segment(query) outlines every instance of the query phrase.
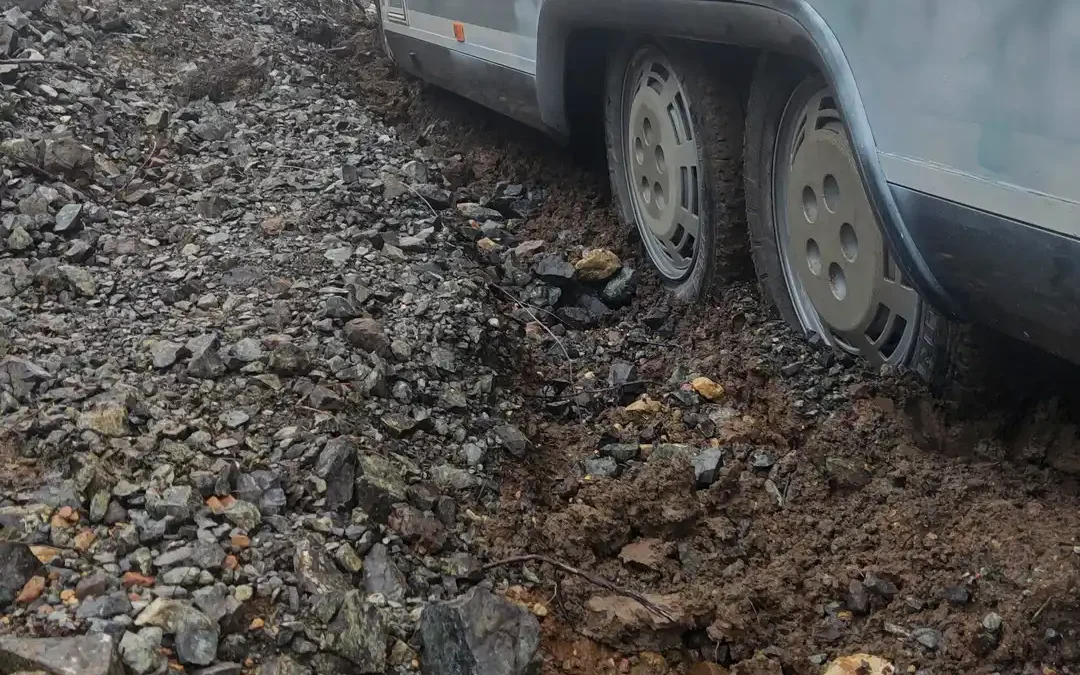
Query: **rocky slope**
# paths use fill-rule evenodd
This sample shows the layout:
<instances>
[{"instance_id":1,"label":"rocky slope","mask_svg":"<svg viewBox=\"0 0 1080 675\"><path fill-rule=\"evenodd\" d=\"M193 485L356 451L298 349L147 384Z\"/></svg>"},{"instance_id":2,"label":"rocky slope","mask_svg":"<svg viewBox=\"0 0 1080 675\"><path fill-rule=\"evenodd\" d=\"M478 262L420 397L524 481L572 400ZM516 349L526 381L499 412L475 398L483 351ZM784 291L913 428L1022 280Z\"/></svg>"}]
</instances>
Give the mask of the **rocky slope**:
<instances>
[{"instance_id":1,"label":"rocky slope","mask_svg":"<svg viewBox=\"0 0 1080 675\"><path fill-rule=\"evenodd\" d=\"M873 377L847 360L802 344L777 323L751 287L736 284L714 308L674 306L653 278L637 271L636 250L608 209L602 178L576 169L543 138L396 75L372 47L370 8L342 0L87 3L0 0L0 635L0 673L69 667L88 673L310 674L406 672L545 673L817 673L837 655L871 649L911 672L1066 672L1077 663L1078 458L1069 397L960 422L947 418L904 376Z\"/></svg>"}]
</instances>

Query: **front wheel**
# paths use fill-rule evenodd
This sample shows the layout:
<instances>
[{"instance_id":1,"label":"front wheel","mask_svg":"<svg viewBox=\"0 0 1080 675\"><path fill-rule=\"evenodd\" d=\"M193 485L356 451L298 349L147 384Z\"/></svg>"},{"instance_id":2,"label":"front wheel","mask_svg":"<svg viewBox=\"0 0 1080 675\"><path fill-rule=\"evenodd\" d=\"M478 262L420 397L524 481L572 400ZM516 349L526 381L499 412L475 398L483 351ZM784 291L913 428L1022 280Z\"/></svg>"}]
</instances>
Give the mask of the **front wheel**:
<instances>
[{"instance_id":1,"label":"front wheel","mask_svg":"<svg viewBox=\"0 0 1080 675\"><path fill-rule=\"evenodd\" d=\"M834 348L866 359L870 364L909 367L933 383L947 374L956 328L933 311L898 267L864 188L836 97L818 73L770 56L759 65L749 96L744 156L747 191L747 216L754 264L763 289L787 323L806 336L813 335Z\"/></svg>"},{"instance_id":2,"label":"front wheel","mask_svg":"<svg viewBox=\"0 0 1080 675\"><path fill-rule=\"evenodd\" d=\"M614 198L624 223L637 229L647 256L663 281L680 298L696 301L708 295L718 284L745 271L748 261L740 162L744 113L738 84L704 72L705 54L686 48L628 44L617 50L608 65L606 82L605 123L608 165Z\"/></svg>"}]
</instances>

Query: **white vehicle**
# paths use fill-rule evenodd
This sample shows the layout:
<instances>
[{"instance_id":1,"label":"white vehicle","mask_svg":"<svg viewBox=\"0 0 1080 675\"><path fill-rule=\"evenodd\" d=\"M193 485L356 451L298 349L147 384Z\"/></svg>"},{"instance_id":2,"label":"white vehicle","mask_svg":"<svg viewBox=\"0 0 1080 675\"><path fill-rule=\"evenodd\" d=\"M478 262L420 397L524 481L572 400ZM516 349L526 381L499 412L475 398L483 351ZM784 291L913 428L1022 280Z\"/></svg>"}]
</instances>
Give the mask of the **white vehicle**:
<instances>
[{"instance_id":1,"label":"white vehicle","mask_svg":"<svg viewBox=\"0 0 1080 675\"><path fill-rule=\"evenodd\" d=\"M957 321L975 320L1074 361L1080 361L1080 131L1080 61L1071 55L1080 40L1080 3L1057 0L648 0L378 0L385 46L395 62L408 71L565 140L588 134L605 133L613 192L628 226L638 227L651 263L676 294L699 298L751 261L767 294L792 327L875 363L908 366L932 380L948 372Z\"/></svg>"}]
</instances>

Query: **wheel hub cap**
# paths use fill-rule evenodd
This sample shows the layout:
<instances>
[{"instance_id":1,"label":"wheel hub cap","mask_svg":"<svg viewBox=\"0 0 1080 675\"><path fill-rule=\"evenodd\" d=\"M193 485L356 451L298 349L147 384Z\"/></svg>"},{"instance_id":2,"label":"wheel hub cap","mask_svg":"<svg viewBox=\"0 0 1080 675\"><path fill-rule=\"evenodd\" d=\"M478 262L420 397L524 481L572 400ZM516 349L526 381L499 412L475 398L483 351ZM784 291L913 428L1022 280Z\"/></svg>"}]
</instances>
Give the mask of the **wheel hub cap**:
<instances>
[{"instance_id":1,"label":"wheel hub cap","mask_svg":"<svg viewBox=\"0 0 1080 675\"><path fill-rule=\"evenodd\" d=\"M784 226L778 234L787 279L796 309L805 328L821 335L826 341L851 352L858 352L876 364L904 362L913 345L920 303L916 291L903 283L900 273L890 257L875 216L867 198L837 110L829 93L823 90L812 97L802 110L804 116L793 135L786 183L778 197L784 198Z\"/></svg>"},{"instance_id":2,"label":"wheel hub cap","mask_svg":"<svg viewBox=\"0 0 1080 675\"><path fill-rule=\"evenodd\" d=\"M691 124L686 97L677 78L660 52L650 51L645 59L635 59L627 74L629 98L625 125L627 142L626 180L637 222L650 257L661 273L671 279L680 279L690 270L698 247L700 227L700 195L698 167L698 151Z\"/></svg>"}]
</instances>

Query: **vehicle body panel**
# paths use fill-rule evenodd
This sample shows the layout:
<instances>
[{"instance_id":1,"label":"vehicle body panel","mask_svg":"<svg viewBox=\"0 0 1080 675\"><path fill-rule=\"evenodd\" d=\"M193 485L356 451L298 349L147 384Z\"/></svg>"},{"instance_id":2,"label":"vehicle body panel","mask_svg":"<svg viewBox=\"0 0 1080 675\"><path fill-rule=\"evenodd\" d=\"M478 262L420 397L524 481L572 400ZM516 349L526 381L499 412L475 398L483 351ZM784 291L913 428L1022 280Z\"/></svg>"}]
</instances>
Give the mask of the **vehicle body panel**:
<instances>
[{"instance_id":1,"label":"vehicle body panel","mask_svg":"<svg viewBox=\"0 0 1080 675\"><path fill-rule=\"evenodd\" d=\"M1070 236L1080 236L1080 87L1080 3L1070 0L904 0L810 0L814 7L833 30L854 72L887 178L896 184Z\"/></svg>"},{"instance_id":2,"label":"vehicle body panel","mask_svg":"<svg viewBox=\"0 0 1080 675\"><path fill-rule=\"evenodd\" d=\"M1080 80L1080 3L1056 0L1023 3L1011 0L571 0L379 0L409 4L409 25L386 22L396 61L407 70L563 139L569 132L566 95L568 42L576 30L594 29L731 44L799 57L820 68L834 88L869 199L903 270L934 308L947 316L977 320L1079 362L1080 346L1073 316L1080 302L1075 261L1080 253L1080 130L1080 90L1070 85ZM454 39L453 21L464 23L465 43Z\"/></svg>"}]
</instances>

